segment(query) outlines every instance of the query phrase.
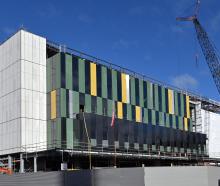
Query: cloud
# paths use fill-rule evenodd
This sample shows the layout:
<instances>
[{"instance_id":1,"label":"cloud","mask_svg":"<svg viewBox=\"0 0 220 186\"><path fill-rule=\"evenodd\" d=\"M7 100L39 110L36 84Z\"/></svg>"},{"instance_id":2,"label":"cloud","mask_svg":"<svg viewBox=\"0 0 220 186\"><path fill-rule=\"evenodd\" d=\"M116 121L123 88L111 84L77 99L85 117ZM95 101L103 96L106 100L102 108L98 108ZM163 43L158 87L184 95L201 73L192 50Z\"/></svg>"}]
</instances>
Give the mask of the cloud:
<instances>
[{"instance_id":1,"label":"cloud","mask_svg":"<svg viewBox=\"0 0 220 186\"><path fill-rule=\"evenodd\" d=\"M56 17L61 15L61 13L60 9L57 8L54 4L50 3L46 5L43 10L39 11L38 14L42 17L50 18L54 18L55 19Z\"/></svg>"},{"instance_id":2,"label":"cloud","mask_svg":"<svg viewBox=\"0 0 220 186\"><path fill-rule=\"evenodd\" d=\"M13 28L9 27L6 27L2 28L1 32L5 35L7 35L8 36L13 34L16 30Z\"/></svg>"},{"instance_id":3,"label":"cloud","mask_svg":"<svg viewBox=\"0 0 220 186\"><path fill-rule=\"evenodd\" d=\"M135 6L137 7L132 7L129 11L130 15L137 16L143 15L144 14L144 10L143 6Z\"/></svg>"},{"instance_id":4,"label":"cloud","mask_svg":"<svg viewBox=\"0 0 220 186\"><path fill-rule=\"evenodd\" d=\"M220 11L211 19L210 26L211 30L214 32L218 32L219 31L220 19Z\"/></svg>"},{"instance_id":5,"label":"cloud","mask_svg":"<svg viewBox=\"0 0 220 186\"><path fill-rule=\"evenodd\" d=\"M122 39L117 40L119 41L114 42L112 48L117 50L126 49L133 47L137 48L139 44L140 43L136 40L131 41L127 40L120 38Z\"/></svg>"},{"instance_id":6,"label":"cloud","mask_svg":"<svg viewBox=\"0 0 220 186\"><path fill-rule=\"evenodd\" d=\"M92 17L87 14L80 14L79 16L78 14L78 19L79 21L84 23L89 24L93 23L93 21Z\"/></svg>"},{"instance_id":7,"label":"cloud","mask_svg":"<svg viewBox=\"0 0 220 186\"><path fill-rule=\"evenodd\" d=\"M179 88L183 89L187 89L187 90L191 89L195 89L194 90L198 88L199 83L198 82L195 78L188 74L181 74L183 75L179 75L171 78L171 84Z\"/></svg>"}]
</instances>

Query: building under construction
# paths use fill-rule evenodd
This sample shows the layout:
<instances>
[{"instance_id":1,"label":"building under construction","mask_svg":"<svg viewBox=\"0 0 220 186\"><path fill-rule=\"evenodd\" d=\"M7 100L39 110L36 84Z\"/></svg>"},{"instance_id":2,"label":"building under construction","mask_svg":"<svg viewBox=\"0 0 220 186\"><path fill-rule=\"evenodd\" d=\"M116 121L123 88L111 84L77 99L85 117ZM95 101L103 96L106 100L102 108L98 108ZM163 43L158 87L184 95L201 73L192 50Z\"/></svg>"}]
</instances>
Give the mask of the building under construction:
<instances>
[{"instance_id":1,"label":"building under construction","mask_svg":"<svg viewBox=\"0 0 220 186\"><path fill-rule=\"evenodd\" d=\"M202 164L210 162L217 162L220 155L220 124L220 103L161 83L129 70L83 53L49 41L45 38L23 30L20 30L0 45L0 134L0 159L2 165L16 172L33 171L41 170L45 171L76 168L105 167L115 166L120 167L127 167L144 165L167 165L174 164L183 165Z\"/></svg>"}]
</instances>

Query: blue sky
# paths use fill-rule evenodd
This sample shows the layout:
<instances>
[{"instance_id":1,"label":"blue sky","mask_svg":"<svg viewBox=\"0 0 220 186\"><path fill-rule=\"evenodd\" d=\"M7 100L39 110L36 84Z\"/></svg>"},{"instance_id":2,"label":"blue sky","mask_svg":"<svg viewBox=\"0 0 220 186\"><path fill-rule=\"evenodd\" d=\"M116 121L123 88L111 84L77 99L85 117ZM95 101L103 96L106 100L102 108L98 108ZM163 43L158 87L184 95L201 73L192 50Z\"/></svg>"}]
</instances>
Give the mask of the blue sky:
<instances>
[{"instance_id":1,"label":"blue sky","mask_svg":"<svg viewBox=\"0 0 220 186\"><path fill-rule=\"evenodd\" d=\"M192 23L177 23L175 19L177 15L187 15L191 13L190 8L193 4L194 0L103 0L40 0L36 1L24 0L8 0L6 1L1 1L0 15L1 19L0 24L0 41L5 39L23 25L28 30L46 37L50 40L67 45L71 48L77 49L119 65L133 70L160 81L177 86L181 88L190 90L204 96L217 100L220 98L202 53L195 36L195 32ZM200 21L205 28L215 45L220 49L220 4L219 0L201 0ZM196 64L195 57L198 52L198 64Z\"/></svg>"}]
</instances>

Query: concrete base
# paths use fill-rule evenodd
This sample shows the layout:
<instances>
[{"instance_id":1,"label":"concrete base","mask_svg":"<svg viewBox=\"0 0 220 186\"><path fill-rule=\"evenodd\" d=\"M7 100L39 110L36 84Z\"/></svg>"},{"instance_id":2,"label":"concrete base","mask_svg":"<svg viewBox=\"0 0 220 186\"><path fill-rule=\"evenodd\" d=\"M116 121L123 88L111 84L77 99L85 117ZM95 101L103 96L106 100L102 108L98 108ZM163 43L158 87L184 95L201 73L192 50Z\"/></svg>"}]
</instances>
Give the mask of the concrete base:
<instances>
[{"instance_id":1,"label":"concrete base","mask_svg":"<svg viewBox=\"0 0 220 186\"><path fill-rule=\"evenodd\" d=\"M150 167L144 168L115 168L88 170L71 171L49 172L43 172L20 174L15 174L10 176L6 175L0 175L0 185L21 186L37 186L41 185L48 186L110 186L152 186L194 186L217 186L219 182L220 178L220 167Z\"/></svg>"}]
</instances>

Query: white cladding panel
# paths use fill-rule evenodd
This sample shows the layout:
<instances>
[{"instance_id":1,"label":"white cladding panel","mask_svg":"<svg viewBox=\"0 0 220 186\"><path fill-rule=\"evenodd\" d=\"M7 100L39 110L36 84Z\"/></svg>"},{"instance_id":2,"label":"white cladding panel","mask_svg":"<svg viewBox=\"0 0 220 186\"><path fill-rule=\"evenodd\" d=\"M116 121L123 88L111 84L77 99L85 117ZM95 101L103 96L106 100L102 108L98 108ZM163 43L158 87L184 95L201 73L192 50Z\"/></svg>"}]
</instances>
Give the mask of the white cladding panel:
<instances>
[{"instance_id":1,"label":"white cladding panel","mask_svg":"<svg viewBox=\"0 0 220 186\"><path fill-rule=\"evenodd\" d=\"M0 46L0 124L0 155L5 154L14 153L27 150L28 151L34 151L44 149L46 146L46 39L27 32L22 30L14 35L2 44ZM43 147L38 144L40 143L44 144Z\"/></svg>"},{"instance_id":2,"label":"white cladding panel","mask_svg":"<svg viewBox=\"0 0 220 186\"><path fill-rule=\"evenodd\" d=\"M220 158L220 122L220 114L215 113L206 111L202 109L201 111L202 117L202 132L207 133L208 141L208 152L210 157L213 158ZM207 130L207 126L205 125L209 125Z\"/></svg>"}]
</instances>

